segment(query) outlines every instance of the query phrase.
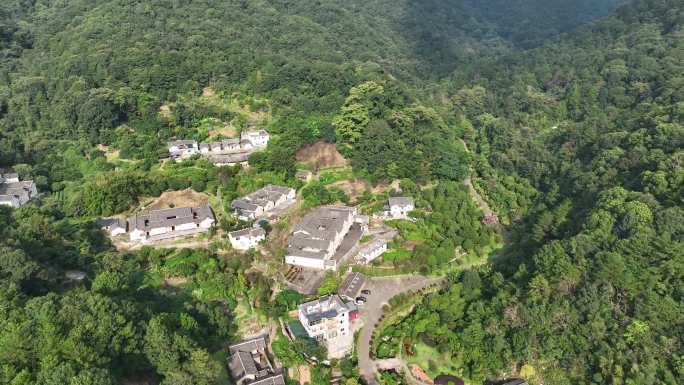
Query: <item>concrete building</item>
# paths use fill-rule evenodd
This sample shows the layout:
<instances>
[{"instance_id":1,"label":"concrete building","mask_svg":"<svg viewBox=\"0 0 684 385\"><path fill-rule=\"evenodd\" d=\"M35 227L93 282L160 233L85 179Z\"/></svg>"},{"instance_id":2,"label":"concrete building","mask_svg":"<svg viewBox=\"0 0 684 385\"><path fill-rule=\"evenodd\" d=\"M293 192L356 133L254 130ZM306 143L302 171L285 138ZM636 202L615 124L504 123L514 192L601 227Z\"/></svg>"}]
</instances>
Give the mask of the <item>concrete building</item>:
<instances>
[{"instance_id":1,"label":"concrete building","mask_svg":"<svg viewBox=\"0 0 684 385\"><path fill-rule=\"evenodd\" d=\"M231 207L240 220L252 220L266 215L270 212L276 209L295 201L296 197L296 191L291 188L273 185L268 185L260 189L241 198L231 201Z\"/></svg>"},{"instance_id":2,"label":"concrete building","mask_svg":"<svg viewBox=\"0 0 684 385\"><path fill-rule=\"evenodd\" d=\"M357 253L356 260L361 263L367 264L384 253L388 250L388 242L383 239L378 239L369 242L361 247Z\"/></svg>"},{"instance_id":3,"label":"concrete building","mask_svg":"<svg viewBox=\"0 0 684 385\"><path fill-rule=\"evenodd\" d=\"M309 302L300 305L298 311L299 320L310 337L322 343L327 347L328 353L328 358L341 358L350 353L353 347L353 334L350 329L351 323L358 315L356 305L350 302L346 303L337 295L331 295Z\"/></svg>"},{"instance_id":4,"label":"concrete building","mask_svg":"<svg viewBox=\"0 0 684 385\"><path fill-rule=\"evenodd\" d=\"M102 229L108 232L110 236L114 237L120 235L124 234L128 232L128 224L125 219L115 218L105 218L97 221L96 224Z\"/></svg>"},{"instance_id":5,"label":"concrete building","mask_svg":"<svg viewBox=\"0 0 684 385\"><path fill-rule=\"evenodd\" d=\"M276 370L271 363L268 357L267 348L267 344L264 337L258 337L229 346L229 351L230 355L228 363L228 367L231 375L236 385L285 385L285 381L281 373Z\"/></svg>"},{"instance_id":6,"label":"concrete building","mask_svg":"<svg viewBox=\"0 0 684 385\"><path fill-rule=\"evenodd\" d=\"M395 219L408 219L410 211L414 211L415 207L413 199L409 197L390 197L389 200L388 211L386 214L388 218Z\"/></svg>"},{"instance_id":7,"label":"concrete building","mask_svg":"<svg viewBox=\"0 0 684 385\"><path fill-rule=\"evenodd\" d=\"M285 259L286 263L303 267L324 270L337 270L337 261L332 258L354 223L358 213L356 208L343 206L324 206L316 209L306 215L295 227L289 240Z\"/></svg>"},{"instance_id":8,"label":"concrete building","mask_svg":"<svg viewBox=\"0 0 684 385\"><path fill-rule=\"evenodd\" d=\"M38 196L38 193L36 185L32 180L26 181L20 181L18 174L14 173L0 173L0 205L5 205L17 208L27 203L31 200Z\"/></svg>"},{"instance_id":9,"label":"concrete building","mask_svg":"<svg viewBox=\"0 0 684 385\"><path fill-rule=\"evenodd\" d=\"M256 246L261 241L265 240L266 234L265 230L260 227L253 227L231 232L229 234L229 239L233 248L239 250L247 250Z\"/></svg>"},{"instance_id":10,"label":"concrete building","mask_svg":"<svg viewBox=\"0 0 684 385\"><path fill-rule=\"evenodd\" d=\"M192 235L207 231L214 225L215 221L214 215L209 205L206 204L196 208L192 207L184 207L150 211L150 212L135 214L128 219L128 224L130 240L142 242L163 240Z\"/></svg>"}]
</instances>

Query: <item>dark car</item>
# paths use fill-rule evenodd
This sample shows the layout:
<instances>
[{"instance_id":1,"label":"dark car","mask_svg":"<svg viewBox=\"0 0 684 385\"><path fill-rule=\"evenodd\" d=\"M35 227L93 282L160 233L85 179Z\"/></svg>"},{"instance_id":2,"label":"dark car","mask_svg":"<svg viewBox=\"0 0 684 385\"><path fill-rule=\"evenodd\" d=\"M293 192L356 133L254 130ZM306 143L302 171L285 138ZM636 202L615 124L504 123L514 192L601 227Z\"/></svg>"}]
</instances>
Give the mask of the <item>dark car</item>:
<instances>
[{"instance_id":1,"label":"dark car","mask_svg":"<svg viewBox=\"0 0 684 385\"><path fill-rule=\"evenodd\" d=\"M371 291L367 289L365 289L360 292L365 295L370 295L371 293Z\"/></svg>"},{"instance_id":2,"label":"dark car","mask_svg":"<svg viewBox=\"0 0 684 385\"><path fill-rule=\"evenodd\" d=\"M366 303L367 299L364 297L360 296L355 298L355 302L357 305L361 305Z\"/></svg>"}]
</instances>

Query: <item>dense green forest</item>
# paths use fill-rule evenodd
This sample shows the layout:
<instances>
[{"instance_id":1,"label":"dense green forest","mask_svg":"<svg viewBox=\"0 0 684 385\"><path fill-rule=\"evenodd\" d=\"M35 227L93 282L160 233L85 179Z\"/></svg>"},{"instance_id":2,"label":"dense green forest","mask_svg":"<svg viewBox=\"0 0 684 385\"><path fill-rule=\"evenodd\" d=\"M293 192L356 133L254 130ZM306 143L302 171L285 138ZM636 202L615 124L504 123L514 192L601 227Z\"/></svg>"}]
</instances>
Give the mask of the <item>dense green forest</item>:
<instances>
[{"instance_id":1,"label":"dense green forest","mask_svg":"<svg viewBox=\"0 0 684 385\"><path fill-rule=\"evenodd\" d=\"M421 207L416 224L399 224L402 237L418 234L429 241L414 250L409 266L424 273L453 258L455 247L480 254L499 238L480 222L480 215L459 183L467 176L510 231L505 248L486 266L450 276L448 288L424 298L421 306L387 331L411 344L434 343L454 373L475 383L525 374L531 384L684 384L684 44L684 6L680 0L591 1L481 0L372 1L220 0L7 0L0 2L0 167L13 167L24 179L34 178L43 196L39 202L16 210L0 207L0 384L111 384L140 379L167 384L212 384L225 375L221 359L211 356L237 335L238 308L249 308L259 315L279 316L302 298L286 290L271 300L272 279L249 269L258 255L221 255L212 250L151 250L118 252L94 225L94 217L127 212L143 197L188 187L217 196L225 204L241 193L271 182L296 186L294 153L317 139L335 143L357 175L373 183L408 178ZM242 128L254 123L222 104L199 99L208 85L222 97L272 117L263 127L274 136L266 151L252 155L249 170L216 167L199 158L161 167L158 159L170 137L208 140L212 121ZM313 184L302 190L309 205L350 200L341 190ZM297 365L314 346L289 347L281 340L275 345L287 362ZM327 383L331 372L316 367L313 383ZM173 276L186 281L183 288L170 287L163 279ZM69 278L68 271L81 270L88 276L82 283ZM358 378L350 361L342 369ZM235 224L224 219L220 227L231 230ZM115 159L101 148L117 149Z\"/></svg>"}]
</instances>

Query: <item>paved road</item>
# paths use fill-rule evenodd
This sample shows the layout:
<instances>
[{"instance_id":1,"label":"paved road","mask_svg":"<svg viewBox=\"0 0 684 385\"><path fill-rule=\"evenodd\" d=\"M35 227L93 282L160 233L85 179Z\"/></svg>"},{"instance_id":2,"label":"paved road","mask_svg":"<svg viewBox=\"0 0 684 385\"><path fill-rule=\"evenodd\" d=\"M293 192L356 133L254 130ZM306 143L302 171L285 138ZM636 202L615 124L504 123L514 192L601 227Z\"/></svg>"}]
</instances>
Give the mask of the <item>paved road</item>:
<instances>
[{"instance_id":1,"label":"paved road","mask_svg":"<svg viewBox=\"0 0 684 385\"><path fill-rule=\"evenodd\" d=\"M370 278L366 286L372 293L367 297L368 301L365 305L361 306L360 315L364 323L359 339L358 353L359 367L360 373L368 385L377 385L376 377L377 367L376 363L370 357L370 344L373 331L383 312L382 308L390 299L398 294L414 290L418 290L439 282L445 278L430 278L418 275L410 275L412 276L392 277L380 277Z\"/></svg>"}]
</instances>

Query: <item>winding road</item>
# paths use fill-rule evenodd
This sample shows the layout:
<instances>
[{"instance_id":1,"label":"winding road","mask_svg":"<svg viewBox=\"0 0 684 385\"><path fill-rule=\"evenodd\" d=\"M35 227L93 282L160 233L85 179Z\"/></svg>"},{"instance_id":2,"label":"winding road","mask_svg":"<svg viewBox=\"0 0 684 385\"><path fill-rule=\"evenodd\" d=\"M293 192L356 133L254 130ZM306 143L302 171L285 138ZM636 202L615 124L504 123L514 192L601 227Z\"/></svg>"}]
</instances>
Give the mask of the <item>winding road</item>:
<instances>
[{"instance_id":1,"label":"winding road","mask_svg":"<svg viewBox=\"0 0 684 385\"><path fill-rule=\"evenodd\" d=\"M409 275L411 276L393 277L378 277L370 278L365 287L371 291L371 295L367 296L368 302L360 307L360 315L364 325L359 336L358 357L360 374L368 385L378 385L376 378L376 374L378 370L378 363L385 364L384 360L376 361L371 358L370 354L371 338L376 325L382 316L383 312L383 306L388 304L389 300L393 297L399 294L422 289L441 282L446 278L440 277L426 277L418 275Z\"/></svg>"}]
</instances>

